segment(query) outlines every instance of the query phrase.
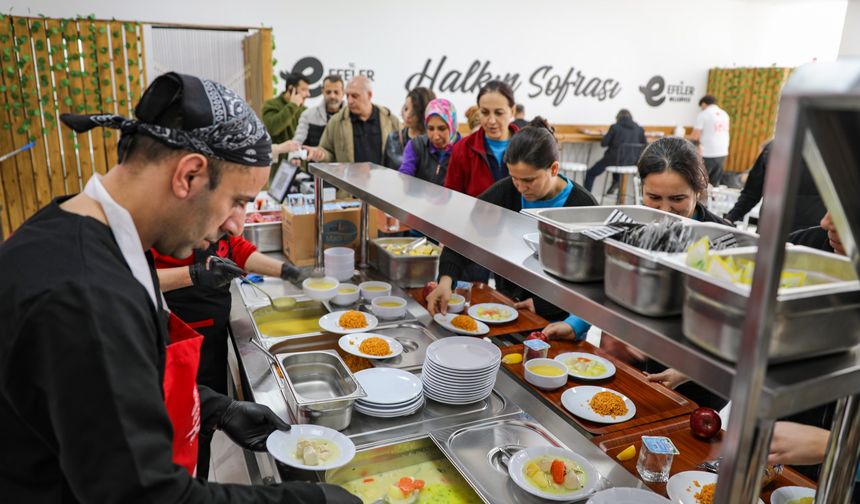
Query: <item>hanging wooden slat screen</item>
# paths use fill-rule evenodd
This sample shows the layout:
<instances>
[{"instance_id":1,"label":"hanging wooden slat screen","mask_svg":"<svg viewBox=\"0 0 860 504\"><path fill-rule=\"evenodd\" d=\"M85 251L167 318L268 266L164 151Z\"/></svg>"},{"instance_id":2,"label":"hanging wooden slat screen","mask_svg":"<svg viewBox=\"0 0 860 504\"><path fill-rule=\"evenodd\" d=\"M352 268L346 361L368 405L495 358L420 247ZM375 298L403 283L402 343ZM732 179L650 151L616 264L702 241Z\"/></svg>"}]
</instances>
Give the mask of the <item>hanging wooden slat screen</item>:
<instances>
[{"instance_id":1,"label":"hanging wooden slat screen","mask_svg":"<svg viewBox=\"0 0 860 504\"><path fill-rule=\"evenodd\" d=\"M725 167L727 171L743 172L751 168L764 142L773 136L774 132L780 94L782 87L792 70L791 68L769 67L771 68L736 68L728 69L714 68L709 71L708 94L715 96L719 104L730 116L730 148Z\"/></svg>"},{"instance_id":2,"label":"hanging wooden slat screen","mask_svg":"<svg viewBox=\"0 0 860 504\"><path fill-rule=\"evenodd\" d=\"M59 124L61 113L118 113L129 117L132 105L141 94L145 77L143 73L142 27L139 23L97 20L93 18L64 19L0 16L0 157L33 141L35 146L0 163L0 227L6 237L39 208L57 196L81 191L83 183L95 172L104 173L117 162L117 134L113 131L97 129L85 134L77 134Z\"/></svg>"}]
</instances>

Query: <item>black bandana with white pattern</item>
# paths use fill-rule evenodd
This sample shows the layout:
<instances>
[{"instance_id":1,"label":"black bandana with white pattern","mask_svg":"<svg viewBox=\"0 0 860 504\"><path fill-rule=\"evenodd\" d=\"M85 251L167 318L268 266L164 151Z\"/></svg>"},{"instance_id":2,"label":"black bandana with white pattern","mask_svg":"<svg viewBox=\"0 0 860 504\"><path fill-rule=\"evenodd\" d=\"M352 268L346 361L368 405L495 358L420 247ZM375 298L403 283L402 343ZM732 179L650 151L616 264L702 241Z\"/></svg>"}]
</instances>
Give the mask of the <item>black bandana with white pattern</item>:
<instances>
[{"instance_id":1,"label":"black bandana with white pattern","mask_svg":"<svg viewBox=\"0 0 860 504\"><path fill-rule=\"evenodd\" d=\"M96 127L105 127L120 130L123 138L139 134L144 134L172 147L199 153L211 158L248 166L270 166L272 162L271 138L260 120L248 104L233 91L213 81L175 73L167 73L156 78L144 93L135 110L136 119L129 119L119 115L105 114L80 115L74 114L61 114L62 122L80 134ZM159 119L165 111L178 106L182 116L183 128L173 128L159 125ZM120 139L120 149L128 143ZM123 151L118 156L123 159Z\"/></svg>"}]
</instances>

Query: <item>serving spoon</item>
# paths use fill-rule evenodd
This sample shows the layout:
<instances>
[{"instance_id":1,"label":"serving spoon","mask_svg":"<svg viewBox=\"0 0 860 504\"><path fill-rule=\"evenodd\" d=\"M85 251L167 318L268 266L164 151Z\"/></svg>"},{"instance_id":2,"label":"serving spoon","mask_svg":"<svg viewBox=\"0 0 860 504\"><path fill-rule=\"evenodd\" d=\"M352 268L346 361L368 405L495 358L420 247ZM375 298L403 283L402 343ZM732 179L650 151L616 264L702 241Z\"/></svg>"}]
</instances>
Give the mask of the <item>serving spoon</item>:
<instances>
[{"instance_id":1,"label":"serving spoon","mask_svg":"<svg viewBox=\"0 0 860 504\"><path fill-rule=\"evenodd\" d=\"M244 284L249 285L260 292L269 300L272 307L277 311L290 311L296 304L296 300L292 297L280 297L274 300L269 293L249 280L245 277L239 277Z\"/></svg>"}]
</instances>

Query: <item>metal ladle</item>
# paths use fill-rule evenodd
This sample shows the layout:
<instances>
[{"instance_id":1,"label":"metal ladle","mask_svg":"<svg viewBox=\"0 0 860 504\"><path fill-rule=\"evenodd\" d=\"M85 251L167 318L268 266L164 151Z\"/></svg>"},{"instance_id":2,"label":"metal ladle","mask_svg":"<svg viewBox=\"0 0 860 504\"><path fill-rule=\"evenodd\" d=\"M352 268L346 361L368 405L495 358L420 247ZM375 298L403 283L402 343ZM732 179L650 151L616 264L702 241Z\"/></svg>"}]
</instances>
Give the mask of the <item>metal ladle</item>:
<instances>
[{"instance_id":1,"label":"metal ladle","mask_svg":"<svg viewBox=\"0 0 860 504\"><path fill-rule=\"evenodd\" d=\"M295 307L297 301L292 297L280 297L276 299L273 299L270 294L263 289L244 277L240 277L241 281L245 284L249 285L261 292L270 301L271 307L277 311L288 311Z\"/></svg>"}]
</instances>

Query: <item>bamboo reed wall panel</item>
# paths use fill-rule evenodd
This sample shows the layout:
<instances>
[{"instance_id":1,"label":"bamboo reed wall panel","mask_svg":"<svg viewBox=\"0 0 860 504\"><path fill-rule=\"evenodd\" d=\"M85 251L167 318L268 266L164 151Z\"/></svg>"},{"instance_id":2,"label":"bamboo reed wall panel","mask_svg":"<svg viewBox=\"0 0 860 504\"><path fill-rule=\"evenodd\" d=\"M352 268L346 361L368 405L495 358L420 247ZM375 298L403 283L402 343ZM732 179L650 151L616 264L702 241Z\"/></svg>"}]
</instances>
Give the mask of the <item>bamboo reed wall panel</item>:
<instances>
[{"instance_id":1,"label":"bamboo reed wall panel","mask_svg":"<svg viewBox=\"0 0 860 504\"><path fill-rule=\"evenodd\" d=\"M782 87L792 70L791 68L772 67L768 68L744 68L726 69L714 68L709 71L708 86L708 94L715 96L719 104L730 116L730 147L726 165L726 171L742 172L751 168L765 141L772 137L774 133L780 95Z\"/></svg>"},{"instance_id":2,"label":"bamboo reed wall panel","mask_svg":"<svg viewBox=\"0 0 860 504\"><path fill-rule=\"evenodd\" d=\"M264 28L244 38L243 43L244 60L245 92L246 99L256 113L261 117L263 103L274 96L274 84L276 80L273 71L273 62L272 55L274 47L271 29Z\"/></svg>"},{"instance_id":3,"label":"bamboo reed wall panel","mask_svg":"<svg viewBox=\"0 0 860 504\"><path fill-rule=\"evenodd\" d=\"M39 208L55 197L81 191L86 180L94 173L104 173L117 162L118 132L99 129L81 135L60 126L59 117L61 113L116 113L129 116L145 82L141 24L133 22L97 20L93 18L61 19L36 17L0 16L0 139L0 157L33 141L34 147L0 163L0 224L6 237Z\"/></svg>"}]
</instances>

